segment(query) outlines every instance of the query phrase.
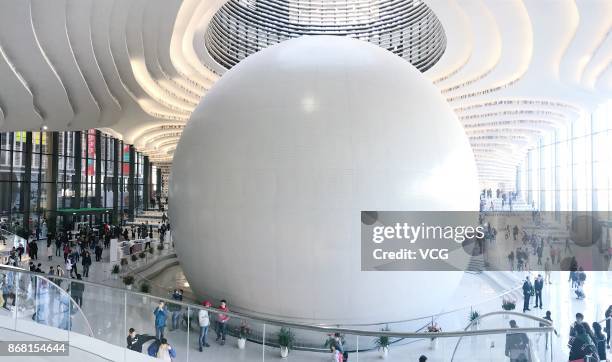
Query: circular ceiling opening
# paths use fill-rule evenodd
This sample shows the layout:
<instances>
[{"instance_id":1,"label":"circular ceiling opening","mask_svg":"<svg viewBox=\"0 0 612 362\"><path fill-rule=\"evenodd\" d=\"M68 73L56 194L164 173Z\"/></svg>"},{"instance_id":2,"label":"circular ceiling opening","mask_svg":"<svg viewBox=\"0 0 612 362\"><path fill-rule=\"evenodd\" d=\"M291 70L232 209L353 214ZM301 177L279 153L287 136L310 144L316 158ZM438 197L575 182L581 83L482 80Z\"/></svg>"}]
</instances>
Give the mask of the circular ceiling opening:
<instances>
[{"instance_id":1,"label":"circular ceiling opening","mask_svg":"<svg viewBox=\"0 0 612 362\"><path fill-rule=\"evenodd\" d=\"M229 0L214 16L205 34L205 43L207 51L216 62L225 68L229 69L248 56L262 49L288 39L306 35L330 35L347 36L371 42L405 59L423 72L430 68L441 58L446 46L446 37L442 25L431 9L420 0L233 0Z\"/></svg>"}]
</instances>

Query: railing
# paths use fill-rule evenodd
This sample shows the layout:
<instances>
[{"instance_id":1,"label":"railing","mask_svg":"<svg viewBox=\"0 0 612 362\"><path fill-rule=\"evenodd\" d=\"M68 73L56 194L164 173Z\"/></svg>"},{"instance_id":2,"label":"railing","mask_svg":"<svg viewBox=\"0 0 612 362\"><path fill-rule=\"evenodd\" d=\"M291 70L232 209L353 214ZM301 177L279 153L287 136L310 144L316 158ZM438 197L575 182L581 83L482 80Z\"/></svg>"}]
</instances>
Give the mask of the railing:
<instances>
[{"instance_id":1,"label":"railing","mask_svg":"<svg viewBox=\"0 0 612 362\"><path fill-rule=\"evenodd\" d=\"M14 301L9 300L7 309L0 309L0 327L19 332L33 334L52 340L67 341L71 344L87 347L89 352L114 361L130 361L147 360L146 353L150 342L145 343L143 355L124 348L128 328L135 328L138 334L156 335L153 312L160 300L165 303L167 327L162 331L177 354L176 361L200 360L204 358L211 360L256 360L270 358L276 359L281 352L279 348L280 334L289 331L295 338L293 349L297 359L310 360L314 358L326 358L322 353L330 353L324 345L331 333L342 333L344 341L343 348L352 355L351 360L358 360L360 355L364 358L389 350L384 348L378 349L377 343L386 346L401 360L414 360L421 354L436 356L436 360L450 360L454 352L456 360L465 360L461 356L476 356L487 351L485 360L504 360L504 341L506 333L523 333L536 345L545 343L537 336L550 334L552 328L540 319L526 315L519 315L526 321L520 321L521 328L510 329L503 320L498 326L489 318L487 328L436 332L409 332L372 330L313 325L226 311L231 320L226 324L228 345L215 344L213 331L219 310L164 298L154 297L148 294L67 278L53 277L54 282L63 287L78 285L84 288L83 294L73 298L82 303L79 313L73 313L77 303L66 300L66 293L58 291L51 293L40 289L45 281L49 286L47 278L43 275L7 266L0 266L0 273L7 275L6 293L15 295ZM197 317L200 311L208 312L212 323L207 334L207 341L210 345L201 355L198 351L200 330ZM498 341L494 347L465 342L473 338ZM551 361L544 347L534 349L540 361ZM239 341L240 326L248 326L248 340ZM174 321L177 328L170 331ZM91 331L86 327L90 323Z\"/></svg>"},{"instance_id":2,"label":"railing","mask_svg":"<svg viewBox=\"0 0 612 362\"><path fill-rule=\"evenodd\" d=\"M13 247L17 248L21 244L25 249L27 245L27 241L26 239L15 234L5 229L0 229L0 239L2 239L0 247L0 261L5 264L10 253Z\"/></svg>"}]
</instances>

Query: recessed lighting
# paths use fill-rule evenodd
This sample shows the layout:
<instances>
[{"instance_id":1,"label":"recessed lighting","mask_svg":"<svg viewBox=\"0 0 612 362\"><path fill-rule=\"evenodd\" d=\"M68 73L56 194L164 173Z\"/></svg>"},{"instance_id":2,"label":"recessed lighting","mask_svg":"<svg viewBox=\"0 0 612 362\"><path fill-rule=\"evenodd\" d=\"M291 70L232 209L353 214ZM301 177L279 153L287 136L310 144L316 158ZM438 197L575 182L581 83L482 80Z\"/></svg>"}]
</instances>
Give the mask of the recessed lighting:
<instances>
[{"instance_id":1,"label":"recessed lighting","mask_svg":"<svg viewBox=\"0 0 612 362\"><path fill-rule=\"evenodd\" d=\"M48 126L47 125L43 125L42 128L42 129L46 131L48 128Z\"/></svg>"}]
</instances>

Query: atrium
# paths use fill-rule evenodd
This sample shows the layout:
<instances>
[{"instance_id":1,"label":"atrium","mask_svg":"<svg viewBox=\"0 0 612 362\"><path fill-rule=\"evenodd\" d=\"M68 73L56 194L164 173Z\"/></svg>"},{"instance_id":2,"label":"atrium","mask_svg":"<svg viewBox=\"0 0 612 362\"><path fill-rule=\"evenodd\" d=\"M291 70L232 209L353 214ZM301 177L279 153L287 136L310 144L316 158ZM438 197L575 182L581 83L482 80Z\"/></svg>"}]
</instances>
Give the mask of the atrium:
<instances>
[{"instance_id":1,"label":"atrium","mask_svg":"<svg viewBox=\"0 0 612 362\"><path fill-rule=\"evenodd\" d=\"M395 361L518 362L602 361L611 360L612 302L612 0L2 0L0 4L0 357L2 361Z\"/></svg>"}]
</instances>

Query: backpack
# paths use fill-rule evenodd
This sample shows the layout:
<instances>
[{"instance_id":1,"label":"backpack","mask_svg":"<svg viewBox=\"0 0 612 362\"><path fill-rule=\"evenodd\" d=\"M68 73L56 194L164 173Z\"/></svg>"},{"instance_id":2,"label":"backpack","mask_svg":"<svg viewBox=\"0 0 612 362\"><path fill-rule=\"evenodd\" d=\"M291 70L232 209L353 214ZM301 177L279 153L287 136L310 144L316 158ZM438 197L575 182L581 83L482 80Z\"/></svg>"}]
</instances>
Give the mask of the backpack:
<instances>
[{"instance_id":1,"label":"backpack","mask_svg":"<svg viewBox=\"0 0 612 362\"><path fill-rule=\"evenodd\" d=\"M155 341L151 343L147 349L147 354L152 357L157 357L157 354L161 343L157 338Z\"/></svg>"}]
</instances>

